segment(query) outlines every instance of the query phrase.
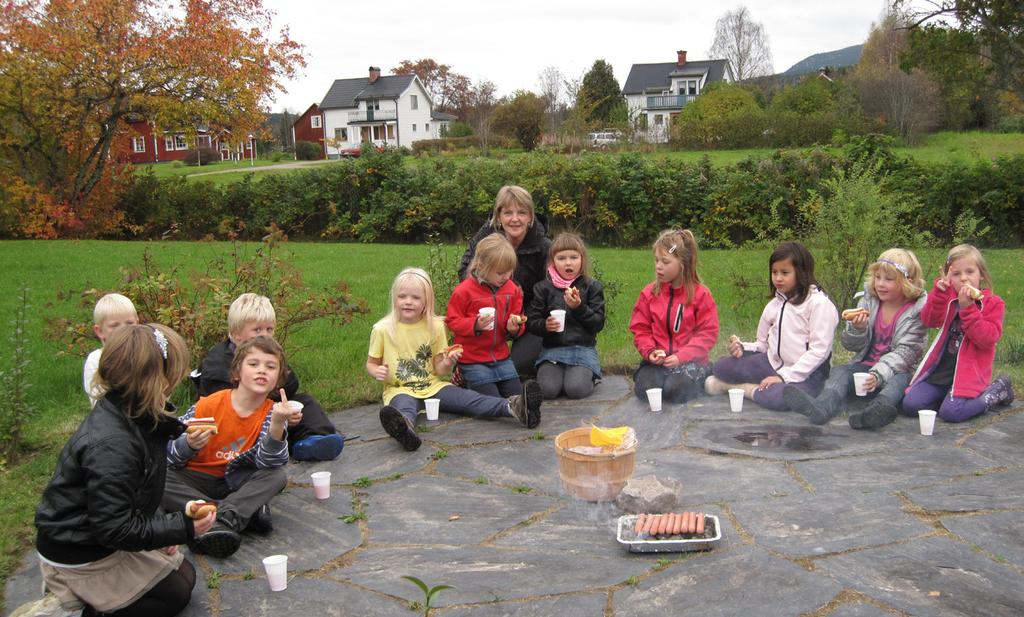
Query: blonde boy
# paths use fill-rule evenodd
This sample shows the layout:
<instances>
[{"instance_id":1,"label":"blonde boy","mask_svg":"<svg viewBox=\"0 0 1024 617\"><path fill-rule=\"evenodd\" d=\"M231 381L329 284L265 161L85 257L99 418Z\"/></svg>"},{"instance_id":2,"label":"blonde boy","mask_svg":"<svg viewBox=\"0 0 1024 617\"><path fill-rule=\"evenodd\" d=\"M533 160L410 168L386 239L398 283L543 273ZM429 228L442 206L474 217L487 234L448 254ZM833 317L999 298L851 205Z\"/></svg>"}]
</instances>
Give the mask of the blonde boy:
<instances>
[{"instance_id":1,"label":"blonde boy","mask_svg":"<svg viewBox=\"0 0 1024 617\"><path fill-rule=\"evenodd\" d=\"M230 305L227 318L228 326L228 339L211 348L201 363L198 374L194 379L199 396L208 396L218 391L235 388L230 368L237 346L256 336L273 337L276 321L276 313L268 297L246 292L237 298ZM294 372L286 366L283 386L289 401L297 401L303 404L302 412L297 412L289 422L287 437L292 456L298 460L333 460L341 453L344 441L326 415L318 401L308 393L299 393L299 381ZM279 396L276 390L270 397L277 401Z\"/></svg>"},{"instance_id":2,"label":"blonde boy","mask_svg":"<svg viewBox=\"0 0 1024 617\"><path fill-rule=\"evenodd\" d=\"M136 310L131 300L125 296L117 293L105 294L98 300L94 309L94 322L93 331L102 344L117 330L123 326L139 324ZM83 374L83 386L85 393L89 396L91 406L95 406L96 402L103 396L103 390L93 383L98 367L102 351L102 347L88 354L84 365Z\"/></svg>"}]
</instances>

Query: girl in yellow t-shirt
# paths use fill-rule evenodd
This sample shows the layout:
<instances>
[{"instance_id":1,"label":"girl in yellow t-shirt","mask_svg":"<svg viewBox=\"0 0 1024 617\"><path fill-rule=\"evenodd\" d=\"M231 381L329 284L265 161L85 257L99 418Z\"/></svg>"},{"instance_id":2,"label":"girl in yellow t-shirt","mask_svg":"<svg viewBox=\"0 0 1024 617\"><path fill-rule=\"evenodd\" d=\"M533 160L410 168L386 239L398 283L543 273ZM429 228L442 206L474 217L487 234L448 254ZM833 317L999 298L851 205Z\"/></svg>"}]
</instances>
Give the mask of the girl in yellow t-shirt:
<instances>
[{"instance_id":1,"label":"girl in yellow t-shirt","mask_svg":"<svg viewBox=\"0 0 1024 617\"><path fill-rule=\"evenodd\" d=\"M420 268L406 268L399 273L391 288L391 312L375 324L371 333L366 369L370 376L384 383L383 404L379 414L383 428L408 451L417 450L422 443L415 430L416 417L426 398L438 398L442 411L477 417L512 417L528 428L534 428L540 423L542 398L538 384L532 380L525 383L522 392L507 399L485 395L454 386L441 378L449 374L461 355L459 346L448 347L443 321L435 315L433 287L429 275Z\"/></svg>"}]
</instances>

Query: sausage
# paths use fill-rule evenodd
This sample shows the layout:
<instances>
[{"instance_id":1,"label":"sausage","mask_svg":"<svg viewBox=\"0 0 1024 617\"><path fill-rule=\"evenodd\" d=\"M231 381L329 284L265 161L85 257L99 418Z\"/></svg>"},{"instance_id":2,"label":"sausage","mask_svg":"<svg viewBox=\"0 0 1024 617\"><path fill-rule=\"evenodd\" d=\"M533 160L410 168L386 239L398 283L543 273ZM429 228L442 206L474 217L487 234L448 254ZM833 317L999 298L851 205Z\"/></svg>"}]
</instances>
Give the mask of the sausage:
<instances>
[{"instance_id":1,"label":"sausage","mask_svg":"<svg viewBox=\"0 0 1024 617\"><path fill-rule=\"evenodd\" d=\"M638 535L640 534L647 515L645 514L639 514L636 519L635 524L634 533Z\"/></svg>"},{"instance_id":2,"label":"sausage","mask_svg":"<svg viewBox=\"0 0 1024 617\"><path fill-rule=\"evenodd\" d=\"M695 534L697 529L697 516L698 516L696 512L691 512L690 514L689 529L689 533Z\"/></svg>"},{"instance_id":3,"label":"sausage","mask_svg":"<svg viewBox=\"0 0 1024 617\"><path fill-rule=\"evenodd\" d=\"M644 534L648 532L651 521L652 516L644 514L643 524L640 529L640 534Z\"/></svg>"},{"instance_id":4,"label":"sausage","mask_svg":"<svg viewBox=\"0 0 1024 617\"><path fill-rule=\"evenodd\" d=\"M667 513L668 521L666 531L666 535L672 535L674 530L676 517L675 513Z\"/></svg>"},{"instance_id":5,"label":"sausage","mask_svg":"<svg viewBox=\"0 0 1024 617\"><path fill-rule=\"evenodd\" d=\"M659 529L659 535L664 535L667 533L668 529L669 518L669 514L663 514Z\"/></svg>"},{"instance_id":6,"label":"sausage","mask_svg":"<svg viewBox=\"0 0 1024 617\"><path fill-rule=\"evenodd\" d=\"M697 519L696 533L702 535L704 534L705 530L705 513L699 513Z\"/></svg>"},{"instance_id":7,"label":"sausage","mask_svg":"<svg viewBox=\"0 0 1024 617\"><path fill-rule=\"evenodd\" d=\"M654 524L656 521L656 515L648 515L643 531L645 533L653 535L654 531Z\"/></svg>"},{"instance_id":8,"label":"sausage","mask_svg":"<svg viewBox=\"0 0 1024 617\"><path fill-rule=\"evenodd\" d=\"M682 527L682 513L676 513L674 516L674 522L672 532L673 535L677 535L681 533Z\"/></svg>"},{"instance_id":9,"label":"sausage","mask_svg":"<svg viewBox=\"0 0 1024 617\"><path fill-rule=\"evenodd\" d=\"M682 534L687 534L689 531L689 522L690 512L684 512L682 516L682 520L681 531Z\"/></svg>"}]
</instances>

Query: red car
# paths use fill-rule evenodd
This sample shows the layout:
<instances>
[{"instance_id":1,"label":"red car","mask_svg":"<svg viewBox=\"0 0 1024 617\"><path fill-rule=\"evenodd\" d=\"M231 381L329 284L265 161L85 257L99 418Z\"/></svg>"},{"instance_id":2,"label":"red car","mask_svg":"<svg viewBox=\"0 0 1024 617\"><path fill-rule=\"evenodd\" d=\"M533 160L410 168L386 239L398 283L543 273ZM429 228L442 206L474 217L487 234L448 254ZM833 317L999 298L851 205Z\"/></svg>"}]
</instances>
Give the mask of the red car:
<instances>
[{"instance_id":1,"label":"red car","mask_svg":"<svg viewBox=\"0 0 1024 617\"><path fill-rule=\"evenodd\" d=\"M360 156L362 152L362 144L358 145L341 148L339 151L339 157L344 158L355 158ZM378 152L384 152L387 146L383 145L376 145L375 148Z\"/></svg>"}]
</instances>

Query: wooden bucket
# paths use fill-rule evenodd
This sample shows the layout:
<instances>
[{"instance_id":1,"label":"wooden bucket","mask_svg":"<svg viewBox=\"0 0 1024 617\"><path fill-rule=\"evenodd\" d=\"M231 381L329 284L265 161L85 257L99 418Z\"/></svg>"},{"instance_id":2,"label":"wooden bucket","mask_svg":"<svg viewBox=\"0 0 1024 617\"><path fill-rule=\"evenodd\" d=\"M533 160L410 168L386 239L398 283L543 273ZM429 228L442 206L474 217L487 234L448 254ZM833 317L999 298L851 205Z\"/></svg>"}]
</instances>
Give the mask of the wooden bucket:
<instances>
[{"instance_id":1,"label":"wooden bucket","mask_svg":"<svg viewBox=\"0 0 1024 617\"><path fill-rule=\"evenodd\" d=\"M616 498L634 472L636 447L616 451L605 454L585 455L568 451L574 446L591 446L589 426L564 431L555 438L555 445L561 482L567 493L579 499L587 501L610 501Z\"/></svg>"}]
</instances>

